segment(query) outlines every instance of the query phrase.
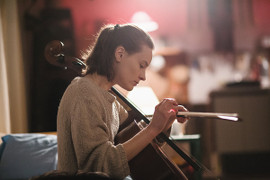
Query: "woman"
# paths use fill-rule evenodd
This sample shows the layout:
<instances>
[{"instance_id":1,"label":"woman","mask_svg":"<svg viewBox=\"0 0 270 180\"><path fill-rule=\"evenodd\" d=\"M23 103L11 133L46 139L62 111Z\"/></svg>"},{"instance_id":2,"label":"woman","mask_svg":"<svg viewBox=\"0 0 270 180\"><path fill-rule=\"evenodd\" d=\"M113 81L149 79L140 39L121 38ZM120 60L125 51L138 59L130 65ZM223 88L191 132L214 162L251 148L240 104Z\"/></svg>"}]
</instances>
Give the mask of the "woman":
<instances>
[{"instance_id":1,"label":"woman","mask_svg":"<svg viewBox=\"0 0 270 180\"><path fill-rule=\"evenodd\" d=\"M171 126L176 117L176 111L187 111L184 107L178 105L174 99L165 99L155 107L155 111L151 123L132 138L122 144L114 145L114 138L118 130L119 126L128 116L127 111L120 105L115 96L109 92L112 86L116 84L129 91L133 89L141 80L145 80L145 71L151 62L154 45L149 35L134 25L125 24L127 25L108 25L102 28L98 35L93 47L89 51L86 61L88 68L84 76L75 78L69 86L63 96L59 107L57 124L58 140L58 166L59 170L71 172L103 172L114 178L123 178L129 175L128 161L134 157L156 137L159 133L166 132ZM178 118L178 122L185 122L186 118Z\"/></svg>"}]
</instances>

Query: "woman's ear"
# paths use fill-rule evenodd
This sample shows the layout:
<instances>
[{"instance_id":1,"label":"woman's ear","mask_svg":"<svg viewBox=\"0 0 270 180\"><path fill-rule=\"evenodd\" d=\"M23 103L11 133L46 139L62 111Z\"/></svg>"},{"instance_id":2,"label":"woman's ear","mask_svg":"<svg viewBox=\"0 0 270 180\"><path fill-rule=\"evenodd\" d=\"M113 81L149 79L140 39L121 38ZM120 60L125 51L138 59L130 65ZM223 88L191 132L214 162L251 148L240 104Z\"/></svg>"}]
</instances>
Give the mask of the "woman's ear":
<instances>
[{"instance_id":1,"label":"woman's ear","mask_svg":"<svg viewBox=\"0 0 270 180\"><path fill-rule=\"evenodd\" d=\"M115 54L116 62L121 62L122 58L123 57L125 52L125 48L122 46L118 46L115 51Z\"/></svg>"}]
</instances>

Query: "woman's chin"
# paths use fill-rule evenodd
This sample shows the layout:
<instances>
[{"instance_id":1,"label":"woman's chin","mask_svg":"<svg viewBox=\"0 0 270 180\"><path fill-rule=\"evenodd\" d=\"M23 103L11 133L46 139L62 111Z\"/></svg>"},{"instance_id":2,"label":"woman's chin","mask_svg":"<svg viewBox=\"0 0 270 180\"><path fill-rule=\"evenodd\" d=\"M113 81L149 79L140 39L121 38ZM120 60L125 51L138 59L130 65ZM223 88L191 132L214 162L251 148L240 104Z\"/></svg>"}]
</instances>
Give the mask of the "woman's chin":
<instances>
[{"instance_id":1,"label":"woman's chin","mask_svg":"<svg viewBox=\"0 0 270 180\"><path fill-rule=\"evenodd\" d=\"M133 90L134 86L123 86L119 85L119 86L127 91L129 91Z\"/></svg>"},{"instance_id":2,"label":"woman's chin","mask_svg":"<svg viewBox=\"0 0 270 180\"><path fill-rule=\"evenodd\" d=\"M134 87L133 85L132 87L131 87L123 88L128 91L132 91Z\"/></svg>"}]
</instances>

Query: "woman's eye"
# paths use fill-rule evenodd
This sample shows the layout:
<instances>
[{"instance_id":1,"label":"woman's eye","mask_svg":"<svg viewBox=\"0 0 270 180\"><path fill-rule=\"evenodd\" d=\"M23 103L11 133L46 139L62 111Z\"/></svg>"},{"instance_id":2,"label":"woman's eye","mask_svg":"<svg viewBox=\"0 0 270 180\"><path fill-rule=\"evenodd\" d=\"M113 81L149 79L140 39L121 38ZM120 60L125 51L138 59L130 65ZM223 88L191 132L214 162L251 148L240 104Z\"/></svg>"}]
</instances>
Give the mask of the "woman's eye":
<instances>
[{"instance_id":1,"label":"woman's eye","mask_svg":"<svg viewBox=\"0 0 270 180\"><path fill-rule=\"evenodd\" d=\"M140 63L140 68L144 68L145 67L141 64Z\"/></svg>"}]
</instances>

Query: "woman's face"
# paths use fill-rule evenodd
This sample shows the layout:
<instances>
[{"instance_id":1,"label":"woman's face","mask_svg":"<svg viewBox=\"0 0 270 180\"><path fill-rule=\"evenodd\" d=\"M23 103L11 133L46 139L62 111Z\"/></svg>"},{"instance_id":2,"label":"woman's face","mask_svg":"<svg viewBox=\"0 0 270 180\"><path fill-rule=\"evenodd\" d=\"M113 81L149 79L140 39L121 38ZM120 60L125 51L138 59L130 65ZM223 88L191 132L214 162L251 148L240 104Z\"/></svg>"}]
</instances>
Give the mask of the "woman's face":
<instances>
[{"instance_id":1,"label":"woman's face","mask_svg":"<svg viewBox=\"0 0 270 180\"><path fill-rule=\"evenodd\" d=\"M135 86L142 80L146 79L145 73L146 69L149 65L151 63L152 57L152 49L145 45L142 45L141 51L133 54L128 54L123 47L118 47L116 50L115 57L116 55L115 75L114 82L119 85L123 88L129 91L131 91L133 88Z\"/></svg>"}]
</instances>

